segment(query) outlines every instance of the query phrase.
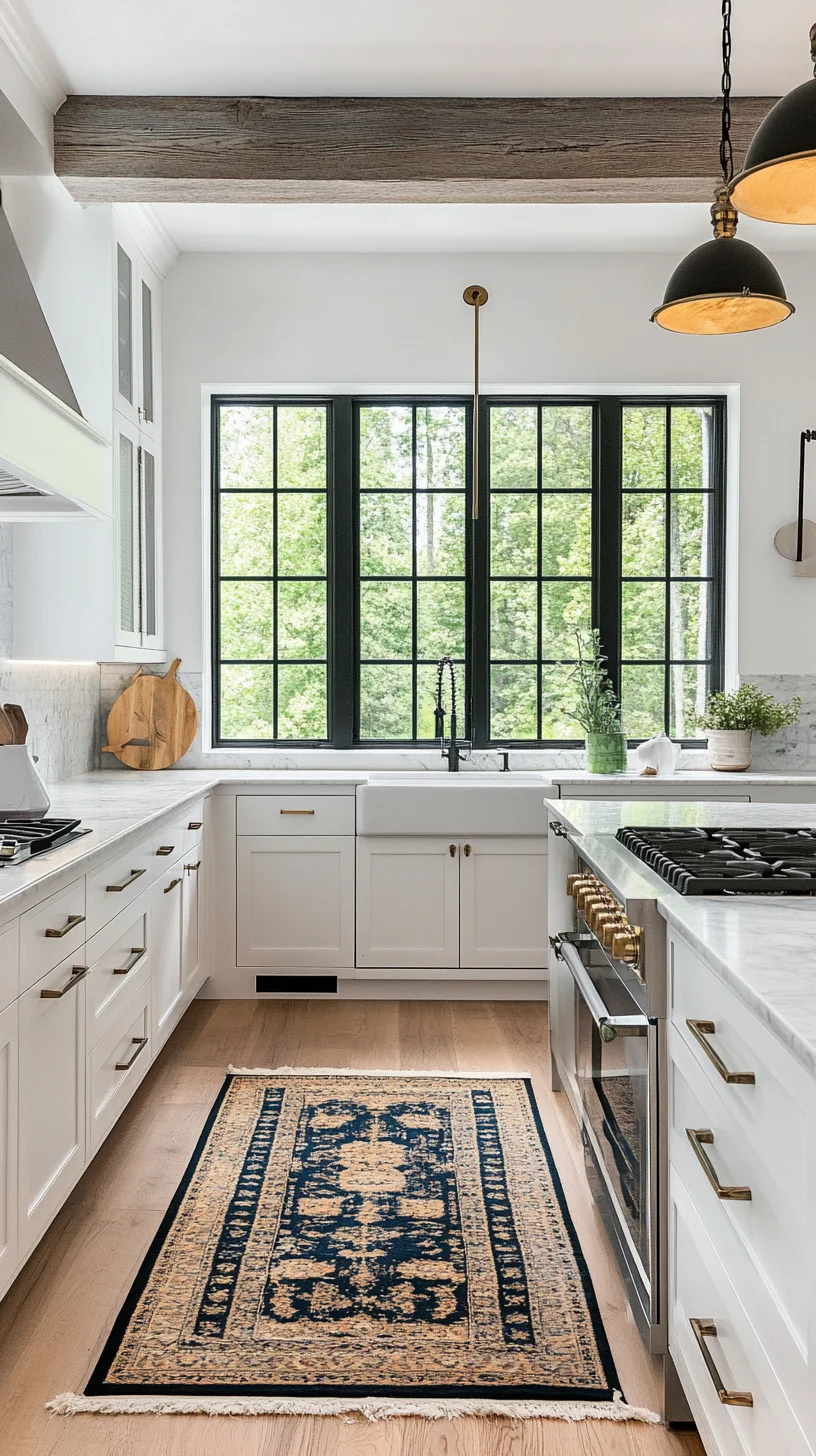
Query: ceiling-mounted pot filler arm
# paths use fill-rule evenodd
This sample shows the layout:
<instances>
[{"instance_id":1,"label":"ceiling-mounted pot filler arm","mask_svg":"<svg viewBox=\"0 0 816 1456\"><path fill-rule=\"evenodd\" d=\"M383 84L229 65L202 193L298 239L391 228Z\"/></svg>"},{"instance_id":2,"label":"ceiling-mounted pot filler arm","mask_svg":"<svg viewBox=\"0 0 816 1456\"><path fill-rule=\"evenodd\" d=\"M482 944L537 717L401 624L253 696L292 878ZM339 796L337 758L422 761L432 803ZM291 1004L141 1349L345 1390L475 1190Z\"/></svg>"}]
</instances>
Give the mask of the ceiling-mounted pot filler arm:
<instances>
[{"instance_id":1,"label":"ceiling-mounted pot filler arm","mask_svg":"<svg viewBox=\"0 0 816 1456\"><path fill-rule=\"evenodd\" d=\"M816 439L816 430L802 430L800 440L800 455L798 501L796 560L798 564L803 558L804 516L805 468L806 445Z\"/></svg>"}]
</instances>

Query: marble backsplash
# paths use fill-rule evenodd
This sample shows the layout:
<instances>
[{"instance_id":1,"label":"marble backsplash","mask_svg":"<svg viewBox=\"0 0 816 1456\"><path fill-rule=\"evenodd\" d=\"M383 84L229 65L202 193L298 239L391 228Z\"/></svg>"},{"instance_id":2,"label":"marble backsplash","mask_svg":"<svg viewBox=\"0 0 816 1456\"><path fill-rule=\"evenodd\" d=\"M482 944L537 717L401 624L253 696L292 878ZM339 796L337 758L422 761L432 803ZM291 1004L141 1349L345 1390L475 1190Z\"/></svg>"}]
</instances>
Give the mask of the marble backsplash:
<instances>
[{"instance_id":1,"label":"marble backsplash","mask_svg":"<svg viewBox=\"0 0 816 1456\"><path fill-rule=\"evenodd\" d=\"M752 767L760 771L799 771L816 773L816 675L781 675L745 675L742 680L753 684L782 701L787 701L798 695L802 700L802 707L797 723L768 738L754 736L753 744Z\"/></svg>"}]
</instances>

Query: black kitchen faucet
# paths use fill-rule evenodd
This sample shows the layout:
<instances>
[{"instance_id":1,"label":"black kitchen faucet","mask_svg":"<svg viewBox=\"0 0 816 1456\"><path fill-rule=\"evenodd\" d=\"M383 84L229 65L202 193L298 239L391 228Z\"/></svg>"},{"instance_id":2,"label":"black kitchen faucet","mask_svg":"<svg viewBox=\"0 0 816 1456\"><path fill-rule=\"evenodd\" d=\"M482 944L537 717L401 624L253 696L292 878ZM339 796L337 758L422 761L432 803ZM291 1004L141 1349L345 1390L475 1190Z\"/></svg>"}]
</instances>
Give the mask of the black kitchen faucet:
<instances>
[{"instance_id":1,"label":"black kitchen faucet","mask_svg":"<svg viewBox=\"0 0 816 1456\"><path fill-rule=\"evenodd\" d=\"M448 772L458 772L461 758L467 759L470 755L472 745L469 741L457 738L457 687L454 663L448 655L441 657L437 665L437 686L435 712L435 736L440 740L442 756L448 758ZM446 666L449 671L451 691L450 728L449 736L445 738L445 711L442 701L443 678Z\"/></svg>"}]
</instances>

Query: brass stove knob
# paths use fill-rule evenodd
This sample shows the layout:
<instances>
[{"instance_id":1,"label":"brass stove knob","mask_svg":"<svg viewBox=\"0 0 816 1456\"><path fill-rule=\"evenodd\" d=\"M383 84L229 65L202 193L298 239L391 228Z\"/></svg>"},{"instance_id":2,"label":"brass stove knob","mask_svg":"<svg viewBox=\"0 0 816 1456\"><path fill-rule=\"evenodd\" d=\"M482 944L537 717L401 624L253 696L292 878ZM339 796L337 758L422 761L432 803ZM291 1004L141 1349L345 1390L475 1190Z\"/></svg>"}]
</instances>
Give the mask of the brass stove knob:
<instances>
[{"instance_id":1,"label":"brass stove knob","mask_svg":"<svg viewBox=\"0 0 816 1456\"><path fill-rule=\"evenodd\" d=\"M613 956L627 964L637 967L640 957L640 931L637 927L627 926L614 933L612 940L611 951Z\"/></svg>"},{"instance_id":2,"label":"brass stove knob","mask_svg":"<svg viewBox=\"0 0 816 1456\"><path fill-rule=\"evenodd\" d=\"M626 929L626 924L623 918L620 914L613 914L605 925L601 928L601 942L604 949L608 951L612 950L614 937Z\"/></svg>"}]
</instances>

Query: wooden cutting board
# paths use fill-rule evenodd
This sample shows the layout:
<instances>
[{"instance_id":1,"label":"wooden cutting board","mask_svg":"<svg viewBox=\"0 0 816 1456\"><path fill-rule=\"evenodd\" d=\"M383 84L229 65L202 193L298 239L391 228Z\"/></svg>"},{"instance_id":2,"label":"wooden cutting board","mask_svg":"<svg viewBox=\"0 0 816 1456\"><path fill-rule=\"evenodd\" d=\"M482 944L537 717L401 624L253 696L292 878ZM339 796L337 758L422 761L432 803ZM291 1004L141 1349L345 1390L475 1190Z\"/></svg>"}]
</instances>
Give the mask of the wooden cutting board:
<instances>
[{"instance_id":1,"label":"wooden cutting board","mask_svg":"<svg viewBox=\"0 0 816 1456\"><path fill-rule=\"evenodd\" d=\"M108 745L101 751L113 753L124 765L140 770L157 770L171 767L189 750L197 730L197 711L193 699L177 680L176 674L181 660L175 659L165 676L145 674L141 667L113 705L107 720Z\"/></svg>"}]
</instances>

